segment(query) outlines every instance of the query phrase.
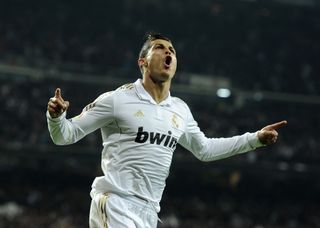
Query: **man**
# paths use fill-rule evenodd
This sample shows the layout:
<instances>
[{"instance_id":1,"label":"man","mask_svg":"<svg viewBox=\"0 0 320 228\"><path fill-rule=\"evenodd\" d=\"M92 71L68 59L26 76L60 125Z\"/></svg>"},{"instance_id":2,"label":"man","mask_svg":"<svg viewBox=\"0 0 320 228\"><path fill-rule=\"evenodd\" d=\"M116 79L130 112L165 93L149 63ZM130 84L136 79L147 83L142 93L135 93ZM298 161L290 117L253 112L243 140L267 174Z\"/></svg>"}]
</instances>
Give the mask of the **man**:
<instances>
[{"instance_id":1,"label":"man","mask_svg":"<svg viewBox=\"0 0 320 228\"><path fill-rule=\"evenodd\" d=\"M141 50L138 61L143 78L138 80L134 83L125 85L114 91L103 94L85 108L81 114L69 120L66 119L66 111L70 103L62 98L60 88L56 89L55 96L49 100L47 111L48 126L53 142L58 145L75 143L86 135L100 128L102 135L103 143L102 160L101 164L104 176L96 178L93 183L91 194L92 200L90 212L90 227L109 227L114 228L129 227L152 228L156 227L158 218L157 213L161 210L159 205L165 185L165 181L168 175L173 153L178 143L190 151L199 159L203 161L211 161L250 151L261 146L275 143L278 135L276 130L286 124L286 121L269 125L254 133L249 133L229 138L208 138L201 132L186 103L179 99L170 96L171 81L175 74L177 65L176 53L171 41L167 38L159 34L149 34Z\"/></svg>"}]
</instances>

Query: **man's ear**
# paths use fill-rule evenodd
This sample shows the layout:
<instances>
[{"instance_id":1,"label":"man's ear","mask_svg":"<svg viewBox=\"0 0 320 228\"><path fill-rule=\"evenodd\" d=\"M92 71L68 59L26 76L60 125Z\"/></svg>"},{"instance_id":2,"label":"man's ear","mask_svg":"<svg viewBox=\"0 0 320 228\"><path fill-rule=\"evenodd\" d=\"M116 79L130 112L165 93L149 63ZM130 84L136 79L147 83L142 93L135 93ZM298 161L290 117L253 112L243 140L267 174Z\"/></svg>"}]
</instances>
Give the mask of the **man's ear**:
<instances>
[{"instance_id":1,"label":"man's ear","mask_svg":"<svg viewBox=\"0 0 320 228\"><path fill-rule=\"evenodd\" d=\"M139 57L138 62L139 67L145 66L149 65L148 64L145 58L140 58Z\"/></svg>"}]
</instances>

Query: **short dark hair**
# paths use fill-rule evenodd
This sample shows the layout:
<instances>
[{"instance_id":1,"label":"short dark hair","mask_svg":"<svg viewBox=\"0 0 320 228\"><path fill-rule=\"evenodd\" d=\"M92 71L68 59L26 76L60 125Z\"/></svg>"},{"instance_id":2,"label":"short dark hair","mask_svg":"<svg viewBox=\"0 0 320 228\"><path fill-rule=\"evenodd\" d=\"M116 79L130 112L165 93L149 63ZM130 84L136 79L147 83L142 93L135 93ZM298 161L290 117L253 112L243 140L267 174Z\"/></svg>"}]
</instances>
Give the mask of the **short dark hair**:
<instances>
[{"instance_id":1,"label":"short dark hair","mask_svg":"<svg viewBox=\"0 0 320 228\"><path fill-rule=\"evenodd\" d=\"M155 32L147 32L144 37L145 42L144 43L141 49L139 54L139 58L144 58L149 50L151 46L151 42L155 40L160 39L165 40L171 43L171 40L165 36L159 33Z\"/></svg>"}]
</instances>

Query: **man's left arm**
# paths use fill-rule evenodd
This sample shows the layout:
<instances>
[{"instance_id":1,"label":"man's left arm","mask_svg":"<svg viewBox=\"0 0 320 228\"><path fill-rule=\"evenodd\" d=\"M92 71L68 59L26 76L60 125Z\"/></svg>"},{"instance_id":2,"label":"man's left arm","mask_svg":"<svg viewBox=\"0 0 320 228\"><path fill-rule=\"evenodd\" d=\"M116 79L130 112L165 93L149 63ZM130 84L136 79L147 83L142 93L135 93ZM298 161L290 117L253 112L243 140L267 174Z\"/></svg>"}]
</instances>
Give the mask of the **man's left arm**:
<instances>
[{"instance_id":1,"label":"man's left arm","mask_svg":"<svg viewBox=\"0 0 320 228\"><path fill-rule=\"evenodd\" d=\"M207 138L198 126L197 122L193 118L190 112L187 123L186 131L179 140L179 144L180 144L187 149L193 153L199 160L204 161L210 161L217 160L229 157L238 154L244 153L266 145L274 144L277 140L278 136L277 130L287 124L287 121L283 121L269 125L256 132L252 133L248 132L244 134L226 138Z\"/></svg>"}]
</instances>

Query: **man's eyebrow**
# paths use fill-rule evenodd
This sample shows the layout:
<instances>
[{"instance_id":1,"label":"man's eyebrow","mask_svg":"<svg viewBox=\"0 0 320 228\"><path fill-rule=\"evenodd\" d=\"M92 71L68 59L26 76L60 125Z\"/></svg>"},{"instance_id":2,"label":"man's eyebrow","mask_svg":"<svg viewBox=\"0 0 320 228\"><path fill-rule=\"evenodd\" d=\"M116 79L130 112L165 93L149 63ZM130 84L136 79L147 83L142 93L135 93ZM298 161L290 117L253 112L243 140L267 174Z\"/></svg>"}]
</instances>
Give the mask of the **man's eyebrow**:
<instances>
[{"instance_id":1,"label":"man's eyebrow","mask_svg":"<svg viewBox=\"0 0 320 228\"><path fill-rule=\"evenodd\" d=\"M176 51L174 47L173 46L169 46L169 49L171 49L175 52Z\"/></svg>"},{"instance_id":2,"label":"man's eyebrow","mask_svg":"<svg viewBox=\"0 0 320 228\"><path fill-rule=\"evenodd\" d=\"M161 43L156 43L152 46L165 46Z\"/></svg>"},{"instance_id":3,"label":"man's eyebrow","mask_svg":"<svg viewBox=\"0 0 320 228\"><path fill-rule=\"evenodd\" d=\"M165 45L161 43L156 43L153 45L154 47L159 46L164 47ZM175 49L171 44L168 48L171 50L173 50L175 53Z\"/></svg>"}]
</instances>

